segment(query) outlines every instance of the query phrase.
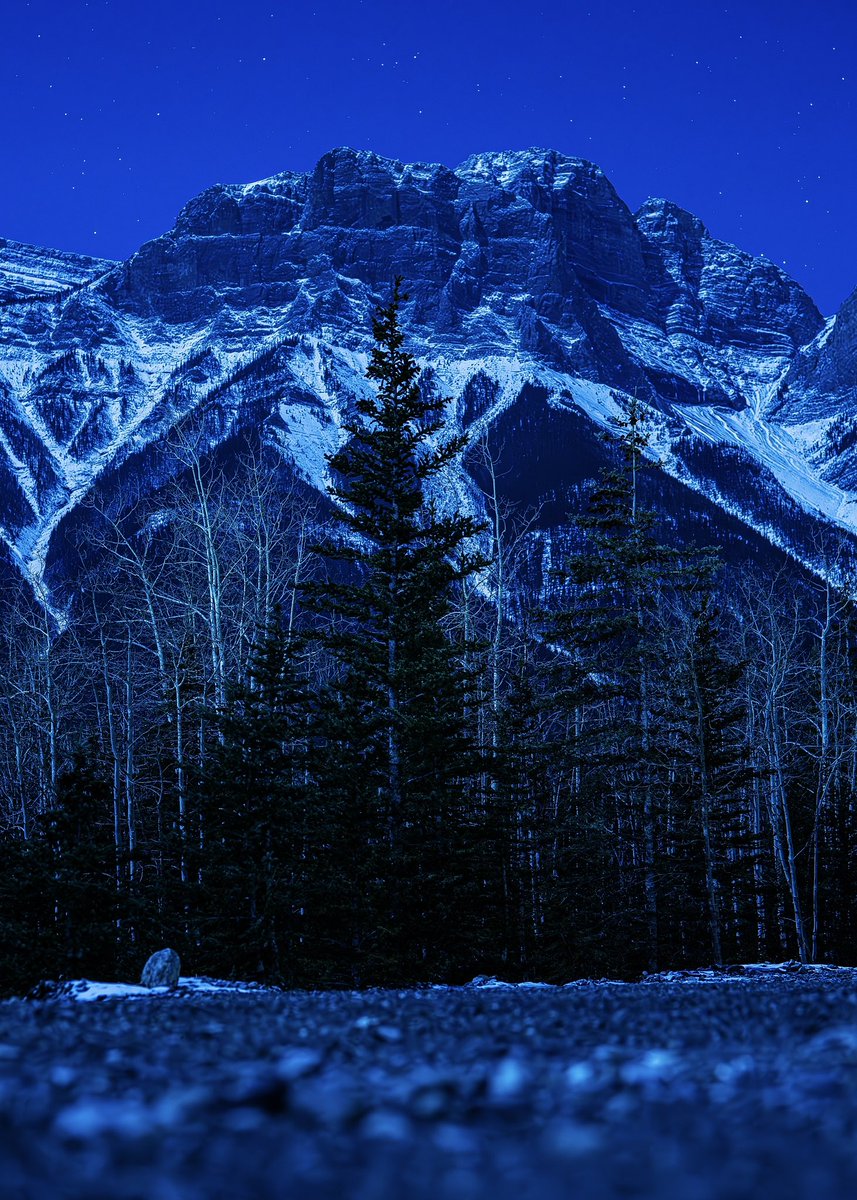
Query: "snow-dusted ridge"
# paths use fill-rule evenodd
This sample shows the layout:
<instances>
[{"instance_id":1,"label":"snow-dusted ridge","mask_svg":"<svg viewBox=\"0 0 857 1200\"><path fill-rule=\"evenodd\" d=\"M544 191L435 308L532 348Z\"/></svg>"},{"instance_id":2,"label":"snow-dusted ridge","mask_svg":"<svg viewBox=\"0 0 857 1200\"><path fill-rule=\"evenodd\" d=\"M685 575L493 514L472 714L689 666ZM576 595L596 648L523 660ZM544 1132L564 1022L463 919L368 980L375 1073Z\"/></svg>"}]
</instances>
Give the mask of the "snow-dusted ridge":
<instances>
[{"instance_id":1,"label":"snow-dusted ridge","mask_svg":"<svg viewBox=\"0 0 857 1200\"><path fill-rule=\"evenodd\" d=\"M50 250L0 238L0 304L25 302L37 298L53 298L81 287L104 275L115 266L116 262L55 250Z\"/></svg>"}]
</instances>

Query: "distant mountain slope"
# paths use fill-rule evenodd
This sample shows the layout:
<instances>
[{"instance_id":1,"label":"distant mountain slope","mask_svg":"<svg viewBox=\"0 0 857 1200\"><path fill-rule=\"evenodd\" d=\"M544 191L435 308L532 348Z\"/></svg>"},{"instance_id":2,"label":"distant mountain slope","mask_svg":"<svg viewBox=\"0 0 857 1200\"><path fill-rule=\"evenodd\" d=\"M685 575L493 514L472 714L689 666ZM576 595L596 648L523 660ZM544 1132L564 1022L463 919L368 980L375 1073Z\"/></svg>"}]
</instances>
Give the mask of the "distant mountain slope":
<instances>
[{"instance_id":1,"label":"distant mountain slope","mask_svg":"<svg viewBox=\"0 0 857 1200\"><path fill-rule=\"evenodd\" d=\"M59 251L43 249L0 238L0 304L4 304L49 297L54 298L92 281L114 266L114 262Z\"/></svg>"},{"instance_id":2,"label":"distant mountain slope","mask_svg":"<svg viewBox=\"0 0 857 1200\"><path fill-rule=\"evenodd\" d=\"M714 239L699 219L665 200L650 200L634 215L594 164L546 150L474 155L455 171L436 164L405 164L346 148L326 154L311 173L210 188L183 208L173 229L119 264L0 242L0 533L23 574L42 589L58 527L96 485L107 494L118 471L138 492L157 486L170 471L169 435L179 422L195 421L212 449L244 426L260 427L313 487L324 488L327 454L338 444L342 418L363 380L373 307L401 273L411 296L406 315L414 349L430 369L425 384L450 401L449 418L478 437L514 427L503 443L506 458L538 463L542 443L582 418L596 427L610 425L622 396L635 395L649 407L655 453L678 483L816 567L819 526L850 556L857 518L853 445L857 445L857 353L854 298L827 324L804 291L777 266ZM542 499L562 493L562 464L543 446L551 479L534 477L529 492ZM446 481L455 503L479 507L480 497L465 468ZM556 529L566 522L568 502L550 507Z\"/></svg>"}]
</instances>

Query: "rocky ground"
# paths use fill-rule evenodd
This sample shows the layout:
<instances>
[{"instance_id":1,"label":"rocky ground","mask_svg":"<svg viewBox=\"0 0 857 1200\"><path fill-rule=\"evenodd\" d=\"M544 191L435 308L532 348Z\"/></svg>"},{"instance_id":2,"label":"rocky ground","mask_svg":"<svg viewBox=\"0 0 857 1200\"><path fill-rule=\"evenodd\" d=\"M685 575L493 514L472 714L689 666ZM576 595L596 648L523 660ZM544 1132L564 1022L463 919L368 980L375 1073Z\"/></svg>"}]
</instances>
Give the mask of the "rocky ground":
<instances>
[{"instance_id":1,"label":"rocky ground","mask_svg":"<svg viewBox=\"0 0 857 1200\"><path fill-rule=\"evenodd\" d=\"M581 983L564 988L479 986L402 992L304 993L208 991L198 984L173 994L115 995L86 1002L71 996L0 1004L0 1194L7 1200L43 1198L193 1200L290 1197L370 1200L558 1197L699 1200L761 1196L835 1198L857 1195L857 971L780 969L656 978L639 984Z\"/></svg>"}]
</instances>

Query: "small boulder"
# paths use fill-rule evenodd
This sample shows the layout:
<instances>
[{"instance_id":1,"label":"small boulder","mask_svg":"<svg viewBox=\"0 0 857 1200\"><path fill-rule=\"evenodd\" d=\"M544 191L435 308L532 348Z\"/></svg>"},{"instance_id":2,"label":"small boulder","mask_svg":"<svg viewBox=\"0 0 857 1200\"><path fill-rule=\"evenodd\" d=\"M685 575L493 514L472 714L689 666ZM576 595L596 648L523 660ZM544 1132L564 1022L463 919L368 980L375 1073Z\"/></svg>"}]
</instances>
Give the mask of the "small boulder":
<instances>
[{"instance_id":1,"label":"small boulder","mask_svg":"<svg viewBox=\"0 0 857 1200\"><path fill-rule=\"evenodd\" d=\"M162 987L173 989L177 986L180 975L180 958L174 950L166 948L153 953L144 966L141 978L141 985L149 988Z\"/></svg>"}]
</instances>

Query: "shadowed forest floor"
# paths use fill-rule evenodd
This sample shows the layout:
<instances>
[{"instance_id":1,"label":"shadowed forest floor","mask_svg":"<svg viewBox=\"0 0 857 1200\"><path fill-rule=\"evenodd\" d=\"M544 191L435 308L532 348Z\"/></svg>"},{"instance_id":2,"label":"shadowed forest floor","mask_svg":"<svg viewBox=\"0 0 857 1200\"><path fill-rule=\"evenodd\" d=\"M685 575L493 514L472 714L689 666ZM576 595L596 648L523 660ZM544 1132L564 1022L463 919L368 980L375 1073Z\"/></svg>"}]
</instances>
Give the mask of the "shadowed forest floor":
<instances>
[{"instance_id":1,"label":"shadowed forest floor","mask_svg":"<svg viewBox=\"0 0 857 1200\"><path fill-rule=\"evenodd\" d=\"M209 992L109 998L86 1003L68 998L0 1004L0 1175L7 1200L137 1200L312 1198L463 1198L645 1197L660 1200L759 1197L841 1197L857 1193L857 971L797 969L727 975L698 973L627 984L581 982L564 988L495 986L353 993Z\"/></svg>"}]
</instances>

